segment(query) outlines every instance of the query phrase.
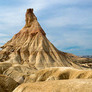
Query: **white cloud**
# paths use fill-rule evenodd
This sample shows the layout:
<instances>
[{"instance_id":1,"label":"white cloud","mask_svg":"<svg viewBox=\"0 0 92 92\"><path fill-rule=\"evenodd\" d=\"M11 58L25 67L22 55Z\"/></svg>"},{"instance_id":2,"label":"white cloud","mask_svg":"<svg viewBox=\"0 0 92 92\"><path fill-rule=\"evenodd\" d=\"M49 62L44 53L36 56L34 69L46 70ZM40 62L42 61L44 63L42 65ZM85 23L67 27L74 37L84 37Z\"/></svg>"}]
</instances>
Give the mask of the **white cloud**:
<instances>
[{"instance_id":1,"label":"white cloud","mask_svg":"<svg viewBox=\"0 0 92 92\"><path fill-rule=\"evenodd\" d=\"M76 46L81 48L79 48L75 48L77 49L79 49L82 48L80 49L92 49L92 42L91 44L92 38L91 40L92 36L90 35L87 37L85 36L89 34L85 34L82 32L66 32L64 33L60 33L63 35L60 37L56 36L58 37L53 36L48 38L53 42L53 43L55 46L62 49L65 48ZM57 38L57 39L56 40L56 38ZM53 39L55 40L52 40ZM72 48L71 47L71 49L72 49Z\"/></svg>"},{"instance_id":2,"label":"white cloud","mask_svg":"<svg viewBox=\"0 0 92 92\"><path fill-rule=\"evenodd\" d=\"M61 15L61 12L59 16L57 16L50 18L42 20L41 22L48 25L50 27L61 27L69 25L81 25L82 27L82 24L85 28L85 24L87 28L87 26L91 26L92 28L91 24L92 25L91 19L92 21L92 15L91 10L86 10L75 8L68 8L64 9L65 11L64 10L64 15ZM62 8L61 11L62 13Z\"/></svg>"},{"instance_id":3,"label":"white cloud","mask_svg":"<svg viewBox=\"0 0 92 92\"><path fill-rule=\"evenodd\" d=\"M0 33L0 37L9 36L6 34Z\"/></svg>"},{"instance_id":4,"label":"white cloud","mask_svg":"<svg viewBox=\"0 0 92 92\"><path fill-rule=\"evenodd\" d=\"M28 2L30 5L31 6L37 9L37 10L46 8L50 6L58 4L65 5L70 5L83 4L91 3L92 1L88 0L48 0L50 1L44 0L29 0Z\"/></svg>"}]
</instances>

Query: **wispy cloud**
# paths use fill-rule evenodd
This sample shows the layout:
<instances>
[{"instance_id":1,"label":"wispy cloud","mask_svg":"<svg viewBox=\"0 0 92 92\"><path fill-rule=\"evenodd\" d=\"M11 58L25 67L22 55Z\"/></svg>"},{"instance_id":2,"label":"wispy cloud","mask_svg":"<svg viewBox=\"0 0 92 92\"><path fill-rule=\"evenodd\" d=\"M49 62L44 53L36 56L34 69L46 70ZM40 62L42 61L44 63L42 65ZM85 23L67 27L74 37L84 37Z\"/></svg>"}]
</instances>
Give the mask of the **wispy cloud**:
<instances>
[{"instance_id":1,"label":"wispy cloud","mask_svg":"<svg viewBox=\"0 0 92 92\"><path fill-rule=\"evenodd\" d=\"M62 14L62 8L60 14L61 15L57 16L51 18L45 19L41 22L45 24L46 24L50 27L61 27L69 25L79 25L83 26L84 24L84 27L88 25L88 26L92 27L91 25L92 25L91 19L92 21L92 17L91 8L90 10L86 10L75 8L68 8L64 9L63 15L64 14L63 16Z\"/></svg>"},{"instance_id":2,"label":"wispy cloud","mask_svg":"<svg viewBox=\"0 0 92 92\"><path fill-rule=\"evenodd\" d=\"M9 36L7 34L0 33L0 37L2 37Z\"/></svg>"}]
</instances>

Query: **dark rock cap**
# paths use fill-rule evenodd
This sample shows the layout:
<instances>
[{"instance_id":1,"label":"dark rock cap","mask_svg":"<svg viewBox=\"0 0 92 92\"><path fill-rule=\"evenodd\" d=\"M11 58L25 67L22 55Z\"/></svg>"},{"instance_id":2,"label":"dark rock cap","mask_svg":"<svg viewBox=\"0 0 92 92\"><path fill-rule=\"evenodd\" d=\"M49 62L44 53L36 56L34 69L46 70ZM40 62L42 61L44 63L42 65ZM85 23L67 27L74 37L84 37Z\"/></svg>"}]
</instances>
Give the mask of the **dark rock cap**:
<instances>
[{"instance_id":1,"label":"dark rock cap","mask_svg":"<svg viewBox=\"0 0 92 92\"><path fill-rule=\"evenodd\" d=\"M25 27L30 27L32 22L35 20L37 20L37 19L33 12L33 9L29 8L28 10L27 8L26 15L25 19L26 23Z\"/></svg>"}]
</instances>

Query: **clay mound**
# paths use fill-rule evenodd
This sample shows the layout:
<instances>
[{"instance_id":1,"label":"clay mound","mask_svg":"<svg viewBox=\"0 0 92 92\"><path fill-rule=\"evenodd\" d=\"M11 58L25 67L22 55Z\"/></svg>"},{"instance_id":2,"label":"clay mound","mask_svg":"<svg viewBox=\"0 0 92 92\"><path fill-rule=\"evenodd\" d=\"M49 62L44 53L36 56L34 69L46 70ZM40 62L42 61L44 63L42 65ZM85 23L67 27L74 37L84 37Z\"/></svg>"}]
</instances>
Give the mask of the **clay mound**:
<instances>
[{"instance_id":1,"label":"clay mound","mask_svg":"<svg viewBox=\"0 0 92 92\"><path fill-rule=\"evenodd\" d=\"M26 23L24 27L19 31L21 32L19 32L13 36L13 38L0 48L2 48L2 50L0 50L0 61L2 62L7 61L7 62L23 64L25 62L27 62L29 66L30 65L34 66L38 69L49 67L53 67L68 66L68 67L72 66L78 68L80 68L81 64L80 66L79 62L84 61L88 62L88 61L92 62L92 59L80 58L77 56L67 53L62 52L56 49L52 43L50 43L50 41L46 38L46 34L42 28L41 27L38 21L37 20L37 19L33 12L33 9L28 9L26 13ZM86 67L89 67L87 66L83 65Z\"/></svg>"},{"instance_id":2,"label":"clay mound","mask_svg":"<svg viewBox=\"0 0 92 92\"><path fill-rule=\"evenodd\" d=\"M33 82L44 81L55 80L59 80L74 79L92 79L92 70L91 69L89 70L82 70L76 69L69 67L60 67L56 68L49 68L40 70L33 74L27 77L26 77L24 82L27 82L25 83L29 82Z\"/></svg>"},{"instance_id":3,"label":"clay mound","mask_svg":"<svg viewBox=\"0 0 92 92\"><path fill-rule=\"evenodd\" d=\"M73 80L58 80L60 81L56 80L58 81L43 82L29 83L25 83L17 87L13 92L92 92L92 80L88 79L83 80L82 78L82 80L80 79L81 80L75 79Z\"/></svg>"},{"instance_id":4,"label":"clay mound","mask_svg":"<svg viewBox=\"0 0 92 92\"><path fill-rule=\"evenodd\" d=\"M12 92L19 84L11 78L9 77L4 75L0 75L0 92Z\"/></svg>"},{"instance_id":5,"label":"clay mound","mask_svg":"<svg viewBox=\"0 0 92 92\"><path fill-rule=\"evenodd\" d=\"M19 83L23 83L24 81L25 76L27 76L34 73L36 70L37 69L32 68L27 65L23 65L15 64L14 65L6 70L5 70L3 74L8 76L15 80L15 81Z\"/></svg>"},{"instance_id":6,"label":"clay mound","mask_svg":"<svg viewBox=\"0 0 92 92\"><path fill-rule=\"evenodd\" d=\"M13 65L10 63L4 62L0 62L0 74L4 74L2 73L7 69Z\"/></svg>"}]
</instances>

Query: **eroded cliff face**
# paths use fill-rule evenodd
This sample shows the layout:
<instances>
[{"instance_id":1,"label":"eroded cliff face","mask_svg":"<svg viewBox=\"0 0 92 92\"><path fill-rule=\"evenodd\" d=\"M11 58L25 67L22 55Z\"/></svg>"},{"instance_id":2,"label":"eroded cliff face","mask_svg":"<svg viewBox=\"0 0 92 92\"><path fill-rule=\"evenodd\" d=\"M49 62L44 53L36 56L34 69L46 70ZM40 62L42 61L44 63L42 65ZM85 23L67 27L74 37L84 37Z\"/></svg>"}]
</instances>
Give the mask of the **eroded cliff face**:
<instances>
[{"instance_id":1,"label":"eroded cliff face","mask_svg":"<svg viewBox=\"0 0 92 92\"><path fill-rule=\"evenodd\" d=\"M26 23L24 27L16 34L13 37L13 38L4 45L2 46L2 50L0 52L0 62L4 62L5 60L5 62L16 63L22 64L26 62L29 66L33 66L38 69L49 67L53 67L66 66L72 66L77 68L81 68L80 67L76 61L81 61L79 60L83 61L87 60L84 58L80 58L74 55L67 53L62 52L56 49L52 43L50 43L50 41L46 38L46 34L38 22L36 17L33 12L33 9L27 9L26 16L25 15L26 20L25 18Z\"/></svg>"}]
</instances>

